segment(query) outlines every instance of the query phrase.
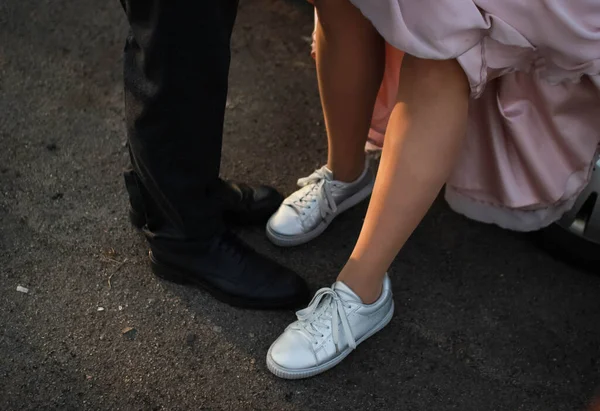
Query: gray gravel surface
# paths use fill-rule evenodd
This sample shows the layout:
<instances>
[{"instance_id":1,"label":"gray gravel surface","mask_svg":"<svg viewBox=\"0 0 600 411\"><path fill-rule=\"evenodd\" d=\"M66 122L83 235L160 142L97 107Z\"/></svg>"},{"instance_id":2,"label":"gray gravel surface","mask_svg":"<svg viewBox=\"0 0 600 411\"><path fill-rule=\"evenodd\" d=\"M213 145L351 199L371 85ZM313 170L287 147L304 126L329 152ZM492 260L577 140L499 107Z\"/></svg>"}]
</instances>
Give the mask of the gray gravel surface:
<instances>
[{"instance_id":1,"label":"gray gravel surface","mask_svg":"<svg viewBox=\"0 0 600 411\"><path fill-rule=\"evenodd\" d=\"M196 290L161 282L149 273L144 242L128 225L121 171L126 164L121 77L121 50L127 27L118 1L3 0L0 9L0 409L121 410L153 409L262 410L587 410L600 384L598 356L600 352L600 277L571 268L538 249L527 238L466 220L452 212L439 200L391 268L398 311L390 326L366 343L335 370L312 380L289 382L270 376L263 361L269 344L293 318L293 312L254 312L231 308ZM242 0L233 45L233 59L222 174L240 180L273 184L289 194L296 180L325 162L326 146L313 66L307 41L312 28L312 11L307 4L282 0ZM295 249L279 249L269 244L260 227L239 234L262 251L302 273L314 289L332 282L356 240L365 210L362 206L341 217L318 241ZM30 288L28 295L15 291L18 285ZM194 52L203 53L201 37Z\"/></svg>"}]
</instances>

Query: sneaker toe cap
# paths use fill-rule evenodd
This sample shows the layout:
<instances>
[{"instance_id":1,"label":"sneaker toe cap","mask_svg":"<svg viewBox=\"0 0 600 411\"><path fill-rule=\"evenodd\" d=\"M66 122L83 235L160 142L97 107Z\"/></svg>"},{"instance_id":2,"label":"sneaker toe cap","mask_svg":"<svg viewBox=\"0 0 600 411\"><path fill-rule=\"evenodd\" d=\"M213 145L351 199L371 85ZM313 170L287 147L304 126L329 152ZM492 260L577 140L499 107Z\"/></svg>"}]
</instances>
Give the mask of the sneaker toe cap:
<instances>
[{"instance_id":1,"label":"sneaker toe cap","mask_svg":"<svg viewBox=\"0 0 600 411\"><path fill-rule=\"evenodd\" d=\"M275 233L286 236L291 236L298 235L303 233L303 227L297 212L292 208L283 204L279 209L271 218L268 224L270 229Z\"/></svg>"},{"instance_id":2,"label":"sneaker toe cap","mask_svg":"<svg viewBox=\"0 0 600 411\"><path fill-rule=\"evenodd\" d=\"M299 331L288 329L274 342L269 352L272 360L279 366L289 370L302 370L313 367L317 365L317 360L314 352L312 348L312 343Z\"/></svg>"}]
</instances>

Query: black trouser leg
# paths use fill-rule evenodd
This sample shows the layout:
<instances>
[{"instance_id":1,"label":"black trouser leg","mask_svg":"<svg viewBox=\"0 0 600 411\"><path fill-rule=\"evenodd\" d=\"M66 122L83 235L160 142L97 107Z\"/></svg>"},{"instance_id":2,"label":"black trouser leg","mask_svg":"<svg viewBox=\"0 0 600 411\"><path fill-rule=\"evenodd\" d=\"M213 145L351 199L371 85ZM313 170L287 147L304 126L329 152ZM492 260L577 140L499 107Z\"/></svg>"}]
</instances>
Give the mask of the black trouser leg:
<instances>
[{"instance_id":1,"label":"black trouser leg","mask_svg":"<svg viewBox=\"0 0 600 411\"><path fill-rule=\"evenodd\" d=\"M132 30L125 47L124 68L126 118L132 164L135 173L126 173L126 185L132 200L142 204L146 215L148 238L152 241L205 242L223 228L221 204L215 192L218 187L224 113L227 93L230 56L230 40L237 9L237 0L122 0Z\"/></svg>"}]
</instances>

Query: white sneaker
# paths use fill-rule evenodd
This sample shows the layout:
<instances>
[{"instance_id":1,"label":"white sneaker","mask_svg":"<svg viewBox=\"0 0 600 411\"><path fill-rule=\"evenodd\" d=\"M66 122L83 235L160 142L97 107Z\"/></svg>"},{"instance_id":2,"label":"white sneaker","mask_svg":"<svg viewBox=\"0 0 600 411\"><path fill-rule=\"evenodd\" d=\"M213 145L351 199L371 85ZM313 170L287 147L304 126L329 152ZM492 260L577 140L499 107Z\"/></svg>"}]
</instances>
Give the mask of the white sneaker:
<instances>
[{"instance_id":1,"label":"white sneaker","mask_svg":"<svg viewBox=\"0 0 600 411\"><path fill-rule=\"evenodd\" d=\"M298 320L287 327L283 334L273 343L268 352L266 361L269 370L278 377L288 379L299 379L314 376L330 369L339 363L359 344L387 325L393 316L394 308L390 281L386 274L381 297L374 303L366 306L353 291L343 283L338 281L332 287L319 290L307 308L297 312Z\"/></svg>"},{"instance_id":2,"label":"white sneaker","mask_svg":"<svg viewBox=\"0 0 600 411\"><path fill-rule=\"evenodd\" d=\"M305 243L319 236L329 225L336 216L361 202L371 194L375 179L367 159L364 171L356 181L349 183L333 180L333 173L325 166L315 172L309 176L298 180L298 184L301 188L286 199L278 210L268 221L266 230L268 238L275 244L281 246L293 246Z\"/></svg>"}]
</instances>

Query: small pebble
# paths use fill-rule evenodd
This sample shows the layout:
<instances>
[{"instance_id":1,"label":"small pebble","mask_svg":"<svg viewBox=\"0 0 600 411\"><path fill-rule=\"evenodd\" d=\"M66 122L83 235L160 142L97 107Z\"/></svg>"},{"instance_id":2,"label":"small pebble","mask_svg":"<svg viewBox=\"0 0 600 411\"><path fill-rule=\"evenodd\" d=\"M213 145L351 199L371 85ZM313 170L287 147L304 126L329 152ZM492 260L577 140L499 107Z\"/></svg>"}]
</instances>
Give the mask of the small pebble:
<instances>
[{"instance_id":1,"label":"small pebble","mask_svg":"<svg viewBox=\"0 0 600 411\"><path fill-rule=\"evenodd\" d=\"M129 327L127 327L122 330L122 335L130 340L134 340L136 338L137 334L137 330L135 328Z\"/></svg>"},{"instance_id":2,"label":"small pebble","mask_svg":"<svg viewBox=\"0 0 600 411\"><path fill-rule=\"evenodd\" d=\"M23 287L19 285L16 289L18 292L25 293L25 294L29 293L29 289L25 287Z\"/></svg>"},{"instance_id":3,"label":"small pebble","mask_svg":"<svg viewBox=\"0 0 600 411\"><path fill-rule=\"evenodd\" d=\"M188 334L186 337L186 342L189 347L193 346L197 338L198 337L194 334Z\"/></svg>"},{"instance_id":4,"label":"small pebble","mask_svg":"<svg viewBox=\"0 0 600 411\"><path fill-rule=\"evenodd\" d=\"M102 307L98 307L97 310L98 311L100 312L106 310Z\"/></svg>"},{"instance_id":5,"label":"small pebble","mask_svg":"<svg viewBox=\"0 0 600 411\"><path fill-rule=\"evenodd\" d=\"M121 311L123 310L123 306L118 306L118 310Z\"/></svg>"},{"instance_id":6,"label":"small pebble","mask_svg":"<svg viewBox=\"0 0 600 411\"><path fill-rule=\"evenodd\" d=\"M219 333L222 331L222 327L218 326L214 326L213 329L214 332Z\"/></svg>"}]
</instances>

